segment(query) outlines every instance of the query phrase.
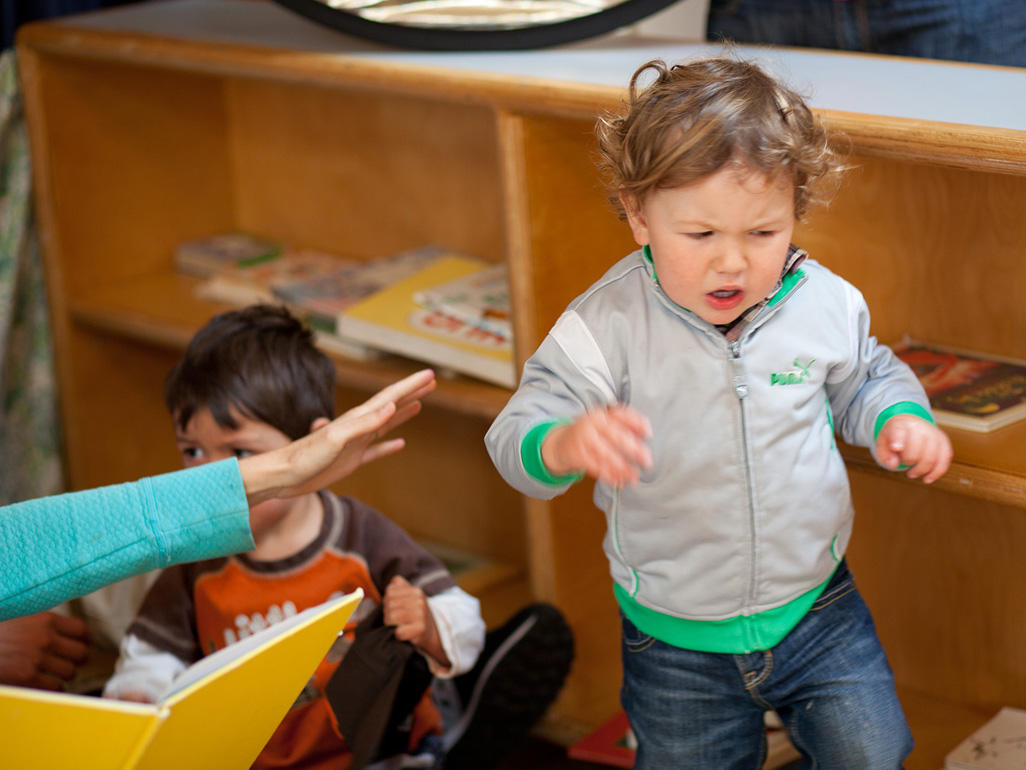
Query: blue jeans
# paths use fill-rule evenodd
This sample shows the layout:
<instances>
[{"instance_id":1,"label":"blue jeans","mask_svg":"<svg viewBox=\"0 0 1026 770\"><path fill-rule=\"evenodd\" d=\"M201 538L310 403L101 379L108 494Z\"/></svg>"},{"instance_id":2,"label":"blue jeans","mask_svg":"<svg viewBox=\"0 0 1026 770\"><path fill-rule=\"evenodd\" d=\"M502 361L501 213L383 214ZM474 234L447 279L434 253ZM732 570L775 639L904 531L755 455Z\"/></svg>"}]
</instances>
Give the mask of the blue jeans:
<instances>
[{"instance_id":1,"label":"blue jeans","mask_svg":"<svg viewBox=\"0 0 1026 770\"><path fill-rule=\"evenodd\" d=\"M642 633L621 614L624 681L620 697L639 742L635 767L639 770L730 769L758 770L765 758L764 711L775 710L786 725L793 744L803 754L802 767L822 769L887 770L900 767L914 746L894 685L894 678L869 613L843 561L821 596L794 630L772 650L740 655L696 652L668 645Z\"/></svg>"},{"instance_id":2,"label":"blue jeans","mask_svg":"<svg viewBox=\"0 0 1026 770\"><path fill-rule=\"evenodd\" d=\"M814 47L1017 66L1026 66L1026 3L1021 0L711 0L706 33L710 40L726 39L740 43L756 43Z\"/></svg>"}]
</instances>

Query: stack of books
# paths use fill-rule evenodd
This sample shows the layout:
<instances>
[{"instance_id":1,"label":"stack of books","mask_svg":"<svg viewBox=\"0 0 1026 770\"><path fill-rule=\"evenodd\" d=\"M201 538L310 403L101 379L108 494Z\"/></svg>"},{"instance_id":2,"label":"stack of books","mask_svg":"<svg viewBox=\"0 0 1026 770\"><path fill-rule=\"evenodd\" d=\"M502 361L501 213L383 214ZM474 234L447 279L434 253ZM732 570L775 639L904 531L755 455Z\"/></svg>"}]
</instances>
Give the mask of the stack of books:
<instances>
[{"instance_id":1,"label":"stack of books","mask_svg":"<svg viewBox=\"0 0 1026 770\"><path fill-rule=\"evenodd\" d=\"M361 361L389 354L405 356L437 367L441 373L461 373L506 387L515 387L517 379L513 360L512 331L507 267L435 246L425 246L370 260L359 260L323 252L280 246L271 239L250 234L231 233L183 242L175 256L180 269L205 276L196 293L206 300L239 306L262 302L284 304L312 327L322 348ZM202 274L195 255L226 251L225 243L234 244L235 258L205 259Z\"/></svg>"}]
</instances>

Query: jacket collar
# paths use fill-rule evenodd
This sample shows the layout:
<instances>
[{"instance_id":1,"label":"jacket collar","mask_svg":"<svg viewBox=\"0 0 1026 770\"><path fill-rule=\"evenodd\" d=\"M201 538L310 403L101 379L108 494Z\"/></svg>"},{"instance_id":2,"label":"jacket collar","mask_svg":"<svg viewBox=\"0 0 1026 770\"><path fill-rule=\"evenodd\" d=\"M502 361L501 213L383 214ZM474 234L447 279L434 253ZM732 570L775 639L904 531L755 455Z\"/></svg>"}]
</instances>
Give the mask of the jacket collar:
<instances>
[{"instance_id":1,"label":"jacket collar","mask_svg":"<svg viewBox=\"0 0 1026 770\"><path fill-rule=\"evenodd\" d=\"M786 297L799 283L804 274L800 267L807 257L807 252L794 244L790 244L784 266L779 279L771 292L762 300L748 309L727 328L722 330L729 342L737 341L764 307L773 307ZM644 257L650 266L652 276L658 285L659 281L649 246L645 244L642 248ZM695 314L687 308L682 308L693 315Z\"/></svg>"}]
</instances>

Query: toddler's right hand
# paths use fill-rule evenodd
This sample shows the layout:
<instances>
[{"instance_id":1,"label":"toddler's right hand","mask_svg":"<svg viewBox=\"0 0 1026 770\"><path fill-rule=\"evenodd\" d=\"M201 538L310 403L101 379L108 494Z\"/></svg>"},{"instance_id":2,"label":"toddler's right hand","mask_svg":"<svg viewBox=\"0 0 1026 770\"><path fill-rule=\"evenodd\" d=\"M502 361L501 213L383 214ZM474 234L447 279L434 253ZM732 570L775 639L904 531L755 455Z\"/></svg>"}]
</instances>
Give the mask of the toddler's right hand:
<instances>
[{"instance_id":1,"label":"toddler's right hand","mask_svg":"<svg viewBox=\"0 0 1026 770\"><path fill-rule=\"evenodd\" d=\"M622 405L614 405L587 412L570 424L554 428L546 437L541 448L542 460L549 472L556 476L582 472L612 486L622 486L638 482L641 471L651 467L652 457L646 443L651 436L651 427L647 418L632 408Z\"/></svg>"}]
</instances>

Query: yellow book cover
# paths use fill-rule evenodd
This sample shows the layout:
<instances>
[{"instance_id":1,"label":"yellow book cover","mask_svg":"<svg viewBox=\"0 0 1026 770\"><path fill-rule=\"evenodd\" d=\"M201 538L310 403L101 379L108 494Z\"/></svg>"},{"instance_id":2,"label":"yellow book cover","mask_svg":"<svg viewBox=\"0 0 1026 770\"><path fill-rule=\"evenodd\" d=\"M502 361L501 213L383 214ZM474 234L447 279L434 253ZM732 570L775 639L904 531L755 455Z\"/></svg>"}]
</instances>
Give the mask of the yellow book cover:
<instances>
[{"instance_id":1,"label":"yellow book cover","mask_svg":"<svg viewBox=\"0 0 1026 770\"><path fill-rule=\"evenodd\" d=\"M97 697L0 686L0 723L5 731L0 746L0 768L72 768L84 770L215 768L222 770L249 768L345 625L363 595L358 591L310 608L200 660L179 677L169 693L157 704L136 704Z\"/></svg>"},{"instance_id":2,"label":"yellow book cover","mask_svg":"<svg viewBox=\"0 0 1026 770\"><path fill-rule=\"evenodd\" d=\"M457 317L448 315L436 308L424 307L415 298L430 289L487 268L490 264L474 258L458 255L449 255L441 257L412 275L393 284L344 310L338 318L338 331L341 336L388 351L480 378L507 387L515 387L517 381L510 338Z\"/></svg>"}]
</instances>

